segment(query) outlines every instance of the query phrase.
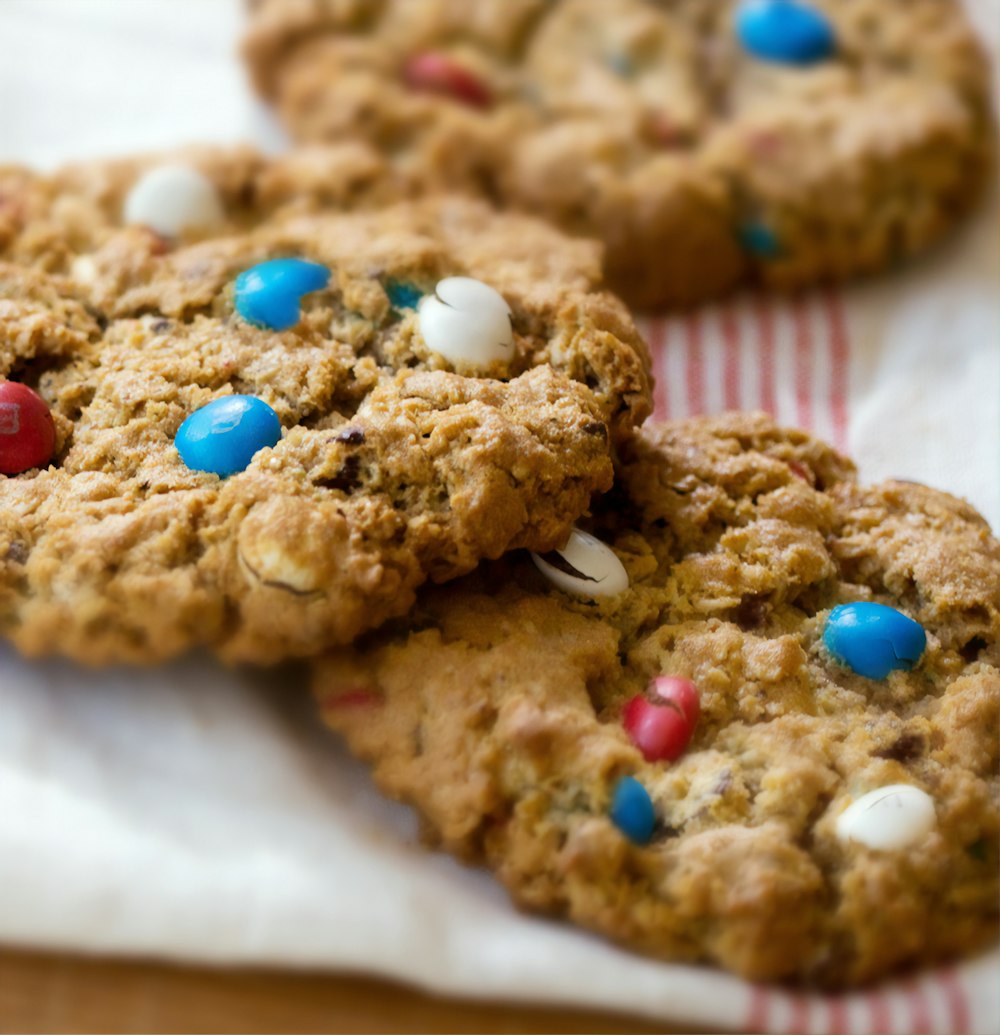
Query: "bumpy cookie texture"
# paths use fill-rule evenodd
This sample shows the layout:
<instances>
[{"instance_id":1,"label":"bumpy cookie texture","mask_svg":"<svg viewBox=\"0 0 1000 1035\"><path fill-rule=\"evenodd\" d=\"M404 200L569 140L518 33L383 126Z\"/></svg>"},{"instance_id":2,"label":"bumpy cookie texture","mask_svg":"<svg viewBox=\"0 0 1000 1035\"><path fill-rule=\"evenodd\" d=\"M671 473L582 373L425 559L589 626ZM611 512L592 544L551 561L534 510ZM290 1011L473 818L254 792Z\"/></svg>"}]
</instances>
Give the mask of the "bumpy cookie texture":
<instances>
[{"instance_id":1,"label":"bumpy cookie texture","mask_svg":"<svg viewBox=\"0 0 1000 1035\"><path fill-rule=\"evenodd\" d=\"M563 594L542 578L527 558L508 557L444 588L423 591L411 616L318 663L314 684L326 719L373 768L380 786L421 809L431 836L460 857L490 865L523 907L564 915L636 949L668 959L712 961L750 979L798 981L833 987L866 983L890 971L972 951L998 933L998 721L1000 717L1000 546L971 507L938 491L897 481L861 488L848 461L803 433L779 430L764 416L734 415L646 428L628 446L614 487L586 526L615 549L630 574L631 587L617 597L590 600ZM893 606L923 624L929 643L917 667L875 681L854 674L831 659L821 640L826 615L838 603L869 600ZM689 679L697 686L701 709L690 744L675 762L647 762L626 732L623 707L662 674ZM910 784L931 795L934 827L903 850L879 851L837 836L837 817L867 791L893 784ZM625 775L635 778L652 798L656 821L648 846L632 844L608 816L614 790Z\"/></svg>"},{"instance_id":2,"label":"bumpy cookie texture","mask_svg":"<svg viewBox=\"0 0 1000 1035\"><path fill-rule=\"evenodd\" d=\"M760 60L739 44L732 0L476 0L380 0L259 0L244 49L257 85L299 141L364 139L385 155L401 178L429 187L462 187L547 216L565 229L605 241L611 285L640 307L693 304L750 278L783 288L874 271L920 250L939 238L972 203L990 167L991 129L988 67L957 0L809 0L833 27L834 54L805 67Z\"/></svg>"},{"instance_id":3,"label":"bumpy cookie texture","mask_svg":"<svg viewBox=\"0 0 1000 1035\"><path fill-rule=\"evenodd\" d=\"M54 238L37 252L34 265L0 264L0 375L35 388L52 410L58 442L51 467L0 480L0 631L28 655L56 651L86 662L153 661L205 644L231 660L267 662L340 643L408 608L421 581L450 579L513 547L554 548L612 477L610 448L649 408L648 362L643 343L619 301L596 290L598 253L530 219L498 219L484 204L458 200L407 205L356 215L282 215L253 227L190 243L165 241L145 229L89 220L73 248L61 252ZM512 311L512 358L477 371L454 368L425 346L414 304L452 274L478 278L500 292ZM187 468L174 444L179 427L197 409L231 394L257 397L274 410L282 426L282 439L228 479ZM329 287L302 296L300 321L283 333L251 325L234 311L236 275L264 260L290 256L319 262L331 271ZM30 229L8 244L22 262Z\"/></svg>"},{"instance_id":4,"label":"bumpy cookie texture","mask_svg":"<svg viewBox=\"0 0 1000 1035\"><path fill-rule=\"evenodd\" d=\"M335 146L302 147L280 158L267 158L252 148L196 146L172 152L74 164L46 176L16 165L0 165L0 255L10 261L35 264L51 272L71 273L75 261L83 257L76 270L85 275L90 265L85 257L113 239L117 242L118 260L125 272L134 250L136 264L150 250L162 252L172 245L146 227L136 225L124 232L124 212L130 191L145 174L162 167L179 165L203 175L216 189L225 221L208 232L193 229L183 234L180 243L253 229L264 218L319 210L326 211L378 206L401 199L402 185L372 148L358 142Z\"/></svg>"}]
</instances>

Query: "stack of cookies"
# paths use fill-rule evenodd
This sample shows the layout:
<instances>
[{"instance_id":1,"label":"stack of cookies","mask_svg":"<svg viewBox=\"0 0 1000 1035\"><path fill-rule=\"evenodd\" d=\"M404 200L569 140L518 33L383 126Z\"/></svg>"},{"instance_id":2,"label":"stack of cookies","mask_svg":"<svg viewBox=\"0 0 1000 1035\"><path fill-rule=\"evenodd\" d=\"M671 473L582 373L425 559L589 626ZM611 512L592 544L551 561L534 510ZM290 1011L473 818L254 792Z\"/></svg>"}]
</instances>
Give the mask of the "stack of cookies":
<instances>
[{"instance_id":1,"label":"stack of cookies","mask_svg":"<svg viewBox=\"0 0 1000 1035\"><path fill-rule=\"evenodd\" d=\"M972 204L991 166L988 69L953 0L476 0L263 0L253 6L245 51L260 92L275 104L298 143L283 157L209 148L68 167L50 175L0 168L0 633L29 658L56 652L84 665L151 664L203 647L227 662L268 666L308 658L319 709L388 793L419 808L429 841L493 870L523 908L565 916L629 947L667 960L708 961L748 978L844 987L974 951L996 939L1000 826L1000 542L964 501L908 481L861 486L851 462L820 441L757 412L651 424L651 360L629 310L693 305L742 284L786 288L877 270L934 243Z\"/></svg>"}]
</instances>

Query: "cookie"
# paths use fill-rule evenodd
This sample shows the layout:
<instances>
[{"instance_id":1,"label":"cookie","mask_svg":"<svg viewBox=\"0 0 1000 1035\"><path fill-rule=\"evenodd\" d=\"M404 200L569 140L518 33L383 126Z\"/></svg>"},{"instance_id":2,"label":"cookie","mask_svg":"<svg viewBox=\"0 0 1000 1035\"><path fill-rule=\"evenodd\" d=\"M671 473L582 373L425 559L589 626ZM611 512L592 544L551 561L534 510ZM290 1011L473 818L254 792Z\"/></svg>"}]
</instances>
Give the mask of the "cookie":
<instances>
[{"instance_id":1,"label":"cookie","mask_svg":"<svg viewBox=\"0 0 1000 1035\"><path fill-rule=\"evenodd\" d=\"M358 142L334 146L304 147L272 159L249 147L194 146L175 151L67 165L46 176L17 165L0 165L0 258L35 265L50 272L71 273L75 259L88 256L129 228L135 241L146 241L145 250L251 230L264 219L316 211L325 212L377 207L401 200L405 191L384 160L370 147ZM143 221L157 208L142 210L142 184L160 176L161 195L146 200L171 203L162 193L162 174L171 170L185 174L189 190L201 186L200 206L194 214L202 219L161 236ZM127 239L119 245L124 266L126 252L136 244Z\"/></svg>"},{"instance_id":2,"label":"cookie","mask_svg":"<svg viewBox=\"0 0 1000 1035\"><path fill-rule=\"evenodd\" d=\"M448 580L515 546L550 550L611 480L612 444L648 414L650 389L646 349L621 303L598 289L598 253L529 218L498 217L481 202L457 199L407 204L357 213L295 215L294 207L239 230L232 221L191 241L169 240L145 228L86 218L79 238L67 244L33 238L31 223L7 241L20 261L0 263L0 376L38 395L44 408L0 406L0 632L28 655L56 651L87 663L155 661L203 645L232 661L266 662L316 652L406 611L420 582ZM94 215L93 197L74 194L56 204ZM44 439L45 407L51 415L50 462L36 454Z\"/></svg>"},{"instance_id":3,"label":"cookie","mask_svg":"<svg viewBox=\"0 0 1000 1035\"><path fill-rule=\"evenodd\" d=\"M751 280L784 289L876 271L930 246L969 208L988 176L992 138L988 65L957 0L701 0L499 0L412 2L405 0L257 0L244 51L257 87L298 141L365 140L387 156L402 177L423 189L460 188L496 198L511 207L540 214L572 233L600 238L606 245L609 282L630 304L642 308L692 305Z\"/></svg>"},{"instance_id":4,"label":"cookie","mask_svg":"<svg viewBox=\"0 0 1000 1035\"><path fill-rule=\"evenodd\" d=\"M615 488L598 502L586 529L559 552L542 556L510 555L445 588L422 591L411 615L316 663L315 688L324 719L371 766L382 790L419 808L430 838L463 859L489 865L522 908L568 917L635 950L674 961L709 961L749 979L790 981L832 988L864 984L892 971L972 952L998 934L998 721L1000 717L1000 546L971 506L940 492L904 481L861 487L849 462L804 433L779 429L765 415L735 415L647 427L624 447Z\"/></svg>"}]
</instances>

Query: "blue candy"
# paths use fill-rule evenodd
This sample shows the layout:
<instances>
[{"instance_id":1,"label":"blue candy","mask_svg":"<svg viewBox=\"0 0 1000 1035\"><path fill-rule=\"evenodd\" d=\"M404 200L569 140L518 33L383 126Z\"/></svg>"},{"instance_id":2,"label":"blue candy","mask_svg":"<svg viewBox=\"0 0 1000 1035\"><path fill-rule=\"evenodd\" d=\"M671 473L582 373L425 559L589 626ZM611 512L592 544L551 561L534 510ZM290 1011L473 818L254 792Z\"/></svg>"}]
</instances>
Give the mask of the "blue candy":
<instances>
[{"instance_id":1,"label":"blue candy","mask_svg":"<svg viewBox=\"0 0 1000 1035\"><path fill-rule=\"evenodd\" d=\"M871 679L883 679L894 669L910 670L917 664L926 646L926 634L921 625L893 608L876 603L860 602L835 607L829 615L823 635L824 644L834 658L858 674Z\"/></svg>"},{"instance_id":2,"label":"blue candy","mask_svg":"<svg viewBox=\"0 0 1000 1035\"><path fill-rule=\"evenodd\" d=\"M635 843L646 844L651 839L655 825L655 813L649 794L640 782L631 777L623 777L614 790L610 813L611 820L625 836Z\"/></svg>"},{"instance_id":3,"label":"blue candy","mask_svg":"<svg viewBox=\"0 0 1000 1035\"><path fill-rule=\"evenodd\" d=\"M826 16L808 4L792 0L743 0L735 14L735 31L744 48L754 56L765 61L796 65L808 65L828 58L835 52L836 42L834 30Z\"/></svg>"},{"instance_id":4,"label":"blue candy","mask_svg":"<svg viewBox=\"0 0 1000 1035\"><path fill-rule=\"evenodd\" d=\"M281 426L278 416L270 406L260 399L252 396L234 395L216 399L193 413L182 423L175 438L175 445L185 464L191 469L213 473L225 477L244 470L258 451L275 445L281 439Z\"/></svg>"},{"instance_id":5,"label":"blue candy","mask_svg":"<svg viewBox=\"0 0 1000 1035\"><path fill-rule=\"evenodd\" d=\"M420 289L410 284L391 279L385 282L384 287L392 308L398 311L406 309L416 309L423 295Z\"/></svg>"},{"instance_id":6,"label":"blue candy","mask_svg":"<svg viewBox=\"0 0 1000 1035\"><path fill-rule=\"evenodd\" d=\"M781 255L781 248L777 236L766 224L754 221L745 224L739 228L739 239L744 249L753 256L764 259L774 259Z\"/></svg>"},{"instance_id":7,"label":"blue candy","mask_svg":"<svg viewBox=\"0 0 1000 1035\"><path fill-rule=\"evenodd\" d=\"M324 265L294 257L263 262L241 273L235 281L235 299L237 312L249 323L272 330L285 330L295 325L300 320L300 300L303 295L324 288L329 282L330 272Z\"/></svg>"},{"instance_id":8,"label":"blue candy","mask_svg":"<svg viewBox=\"0 0 1000 1035\"><path fill-rule=\"evenodd\" d=\"M622 79L629 79L634 75L635 69L633 62L628 55L622 52L613 52L607 58L607 64L611 71Z\"/></svg>"}]
</instances>

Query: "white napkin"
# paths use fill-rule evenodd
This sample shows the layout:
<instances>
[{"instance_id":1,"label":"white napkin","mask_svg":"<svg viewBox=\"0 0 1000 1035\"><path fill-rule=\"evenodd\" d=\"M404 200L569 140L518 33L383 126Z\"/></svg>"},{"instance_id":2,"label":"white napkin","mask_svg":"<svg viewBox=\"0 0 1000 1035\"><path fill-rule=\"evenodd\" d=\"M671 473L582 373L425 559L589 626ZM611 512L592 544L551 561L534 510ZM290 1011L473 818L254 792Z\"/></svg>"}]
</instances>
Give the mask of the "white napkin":
<instances>
[{"instance_id":1,"label":"white napkin","mask_svg":"<svg viewBox=\"0 0 1000 1035\"><path fill-rule=\"evenodd\" d=\"M787 1032L1000 1033L1000 952L883 992L831 1000L761 989L710 970L647 962L567 926L519 915L492 879L418 847L412 814L377 795L364 769L319 727L304 691L305 672L292 668L272 675L227 671L202 656L153 671L88 672L61 662L27 663L0 646L0 941L49 948L153 955L181 959L367 969L448 993L622 1009L706 1026ZM810 426L853 453L866 480L892 475L919 479L965 496L1000 527L1000 347L995 299L1000 261L994 206L933 254L898 275L842 292L814 292L795 303L739 298L685 319L647 322L660 377L657 401L661 415L767 403L781 420ZM165 0L5 0L0 6L0 159L48 167L70 159L167 147L191 141L252 140L275 147L281 135L248 95L233 49L241 20L237 1ZM1000 24L999 0L977 0L973 13L994 41Z\"/></svg>"}]
</instances>

